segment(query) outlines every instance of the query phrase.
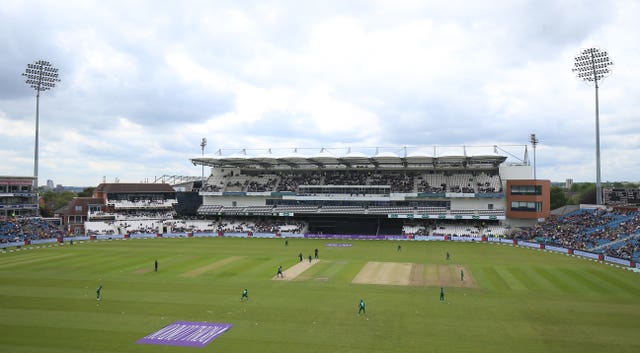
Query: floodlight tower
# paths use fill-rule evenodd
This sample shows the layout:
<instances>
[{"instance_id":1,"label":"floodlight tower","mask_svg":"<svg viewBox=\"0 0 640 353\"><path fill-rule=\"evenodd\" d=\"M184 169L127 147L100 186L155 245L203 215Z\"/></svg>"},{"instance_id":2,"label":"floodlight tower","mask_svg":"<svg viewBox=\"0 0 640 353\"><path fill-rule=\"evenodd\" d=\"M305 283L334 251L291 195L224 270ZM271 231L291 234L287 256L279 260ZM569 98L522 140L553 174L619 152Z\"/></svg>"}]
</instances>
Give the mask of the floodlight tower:
<instances>
[{"instance_id":1,"label":"floodlight tower","mask_svg":"<svg viewBox=\"0 0 640 353\"><path fill-rule=\"evenodd\" d=\"M22 76L26 77L26 83L36 90L36 112L35 135L34 169L34 186L36 193L38 186L38 161L39 139L39 100L40 92L54 88L56 83L61 81L58 77L58 69L51 66L50 62L42 60L38 60L32 64L28 64L26 69Z\"/></svg>"},{"instance_id":2,"label":"floodlight tower","mask_svg":"<svg viewBox=\"0 0 640 353\"><path fill-rule=\"evenodd\" d=\"M536 173L536 147L539 141L535 134L531 134L530 137L530 141L532 145L533 151L533 160L534 180L537 180Z\"/></svg>"},{"instance_id":3,"label":"floodlight tower","mask_svg":"<svg viewBox=\"0 0 640 353\"><path fill-rule=\"evenodd\" d=\"M206 138L202 138L200 146L201 146L202 156L204 156L204 150L207 144L207 140ZM202 164L202 173L201 180L202 178L201 185L201 190L204 189L205 184L204 173L204 164Z\"/></svg>"},{"instance_id":4,"label":"floodlight tower","mask_svg":"<svg viewBox=\"0 0 640 353\"><path fill-rule=\"evenodd\" d=\"M599 88L598 81L609 75L611 71L609 68L614 63L609 59L607 51L601 51L597 48L589 48L583 50L575 59L574 68L571 70L576 73L578 78L590 82L594 82L595 88L595 123L596 145L596 203L601 206L602 202L601 177L600 156L600 144L599 121L599 107L598 90Z\"/></svg>"}]
</instances>

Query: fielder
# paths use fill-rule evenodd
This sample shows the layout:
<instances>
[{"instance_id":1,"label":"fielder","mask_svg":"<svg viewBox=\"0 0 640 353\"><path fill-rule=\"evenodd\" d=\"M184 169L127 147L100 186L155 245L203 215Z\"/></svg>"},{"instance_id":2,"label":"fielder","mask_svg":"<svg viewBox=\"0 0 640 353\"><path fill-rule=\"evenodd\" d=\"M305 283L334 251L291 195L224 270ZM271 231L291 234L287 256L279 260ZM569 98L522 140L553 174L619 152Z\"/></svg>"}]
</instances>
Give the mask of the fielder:
<instances>
[{"instance_id":1,"label":"fielder","mask_svg":"<svg viewBox=\"0 0 640 353\"><path fill-rule=\"evenodd\" d=\"M101 295L102 285L101 285L97 288L96 292L96 296L98 301L101 299Z\"/></svg>"},{"instance_id":2,"label":"fielder","mask_svg":"<svg viewBox=\"0 0 640 353\"><path fill-rule=\"evenodd\" d=\"M442 286L440 289L440 301L444 301L445 299L444 289Z\"/></svg>"},{"instance_id":3,"label":"fielder","mask_svg":"<svg viewBox=\"0 0 640 353\"><path fill-rule=\"evenodd\" d=\"M277 277L283 278L284 277L283 275L282 266L279 266L277 272Z\"/></svg>"},{"instance_id":4,"label":"fielder","mask_svg":"<svg viewBox=\"0 0 640 353\"><path fill-rule=\"evenodd\" d=\"M362 312L363 313L366 315L366 307L365 303L363 299L361 299L359 303L359 307L358 314L359 316Z\"/></svg>"},{"instance_id":5,"label":"fielder","mask_svg":"<svg viewBox=\"0 0 640 353\"><path fill-rule=\"evenodd\" d=\"M247 301L249 300L248 295L248 291L245 287L245 289L243 289L242 295L240 299L241 301L243 300L247 300Z\"/></svg>"}]
</instances>

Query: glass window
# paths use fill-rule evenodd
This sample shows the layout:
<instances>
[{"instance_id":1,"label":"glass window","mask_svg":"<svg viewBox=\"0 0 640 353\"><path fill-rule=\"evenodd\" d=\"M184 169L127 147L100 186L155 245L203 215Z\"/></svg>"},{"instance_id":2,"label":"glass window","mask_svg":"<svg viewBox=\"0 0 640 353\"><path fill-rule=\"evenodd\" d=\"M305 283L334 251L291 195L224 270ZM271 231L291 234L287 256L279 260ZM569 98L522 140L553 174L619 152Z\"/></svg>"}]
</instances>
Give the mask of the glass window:
<instances>
[{"instance_id":1,"label":"glass window","mask_svg":"<svg viewBox=\"0 0 640 353\"><path fill-rule=\"evenodd\" d=\"M514 195L541 195L542 193L542 186L538 185L512 185L511 188L511 194Z\"/></svg>"},{"instance_id":2,"label":"glass window","mask_svg":"<svg viewBox=\"0 0 640 353\"><path fill-rule=\"evenodd\" d=\"M542 203L540 202L532 202L518 201L514 201L512 202L511 203L511 210L514 211L536 212L541 212L542 208Z\"/></svg>"}]
</instances>

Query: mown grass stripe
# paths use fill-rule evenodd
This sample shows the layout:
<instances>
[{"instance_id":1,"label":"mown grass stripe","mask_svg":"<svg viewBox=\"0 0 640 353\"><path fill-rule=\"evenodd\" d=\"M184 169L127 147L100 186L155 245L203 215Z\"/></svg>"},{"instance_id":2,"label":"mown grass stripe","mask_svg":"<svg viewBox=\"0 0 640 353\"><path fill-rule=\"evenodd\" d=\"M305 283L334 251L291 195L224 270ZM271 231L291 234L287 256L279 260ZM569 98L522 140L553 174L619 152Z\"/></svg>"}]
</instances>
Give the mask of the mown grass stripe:
<instances>
[{"instance_id":1,"label":"mown grass stripe","mask_svg":"<svg viewBox=\"0 0 640 353\"><path fill-rule=\"evenodd\" d=\"M183 276L188 277L195 277L217 269L223 268L227 265L242 259L239 255L234 257L229 257L224 259L209 263L209 264L192 269L192 270L182 274Z\"/></svg>"},{"instance_id":2,"label":"mown grass stripe","mask_svg":"<svg viewBox=\"0 0 640 353\"><path fill-rule=\"evenodd\" d=\"M567 293L576 293L577 291L576 287L571 285L563 276L559 276L556 268L551 268L545 267L537 266L532 269L547 281L553 290L562 292Z\"/></svg>"},{"instance_id":3,"label":"mown grass stripe","mask_svg":"<svg viewBox=\"0 0 640 353\"><path fill-rule=\"evenodd\" d=\"M49 253L39 254L23 255L22 257L12 258L5 258L0 261L0 270L15 268L15 267L27 265L34 265L38 263L45 263L49 267L48 261L56 260L72 256L72 254L66 253L61 254Z\"/></svg>"},{"instance_id":4,"label":"mown grass stripe","mask_svg":"<svg viewBox=\"0 0 640 353\"><path fill-rule=\"evenodd\" d=\"M511 273L507 267L500 266L496 266L495 268L497 272L505 281L510 289L515 290L526 290L527 288L516 276Z\"/></svg>"},{"instance_id":5,"label":"mown grass stripe","mask_svg":"<svg viewBox=\"0 0 640 353\"><path fill-rule=\"evenodd\" d=\"M591 268L591 269L586 270L591 274L596 277L601 281L605 282L614 287L617 288L616 293L620 293L620 291L627 295L633 296L640 299L640 281L625 282L619 278L617 273L612 275L611 271L604 271L600 269Z\"/></svg>"},{"instance_id":6,"label":"mown grass stripe","mask_svg":"<svg viewBox=\"0 0 640 353\"><path fill-rule=\"evenodd\" d=\"M495 267L491 266L484 266L479 268L484 274L487 279L488 279L490 283L490 287L494 290L505 290L510 289L508 282L498 272Z\"/></svg>"},{"instance_id":7,"label":"mown grass stripe","mask_svg":"<svg viewBox=\"0 0 640 353\"><path fill-rule=\"evenodd\" d=\"M541 274L537 272L537 266L529 266L525 267L519 266L515 266L510 268L510 270L518 280L526 286L529 290L534 291L540 291L548 289L552 289L557 290L553 284L542 276Z\"/></svg>"},{"instance_id":8,"label":"mown grass stripe","mask_svg":"<svg viewBox=\"0 0 640 353\"><path fill-rule=\"evenodd\" d=\"M592 292L595 293L604 294L612 292L611 288L606 288L606 284L596 279L592 279L584 274L584 270L562 268L558 270L568 275L572 279L576 282L580 283L584 287L588 289L583 292L586 293Z\"/></svg>"}]
</instances>

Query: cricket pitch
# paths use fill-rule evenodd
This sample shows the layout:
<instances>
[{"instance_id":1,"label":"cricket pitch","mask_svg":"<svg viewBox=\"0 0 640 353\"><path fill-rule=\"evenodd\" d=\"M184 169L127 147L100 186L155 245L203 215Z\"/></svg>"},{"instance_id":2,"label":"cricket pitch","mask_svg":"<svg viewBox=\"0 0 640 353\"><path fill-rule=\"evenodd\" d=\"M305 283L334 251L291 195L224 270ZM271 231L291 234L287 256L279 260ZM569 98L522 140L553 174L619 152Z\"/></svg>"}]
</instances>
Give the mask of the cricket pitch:
<instances>
[{"instance_id":1,"label":"cricket pitch","mask_svg":"<svg viewBox=\"0 0 640 353\"><path fill-rule=\"evenodd\" d=\"M312 266L318 263L321 260L314 259L310 262L306 261L302 261L287 269L283 271L283 277L274 276L272 279L277 280L293 280L301 274Z\"/></svg>"},{"instance_id":2,"label":"cricket pitch","mask_svg":"<svg viewBox=\"0 0 640 353\"><path fill-rule=\"evenodd\" d=\"M426 286L455 287L467 287L476 288L477 284L472 274L465 266L459 265L439 265L429 264L429 265L410 263L380 262L368 262L361 270L352 281L352 283L363 284ZM462 272L464 273L464 278L460 277Z\"/></svg>"}]
</instances>

